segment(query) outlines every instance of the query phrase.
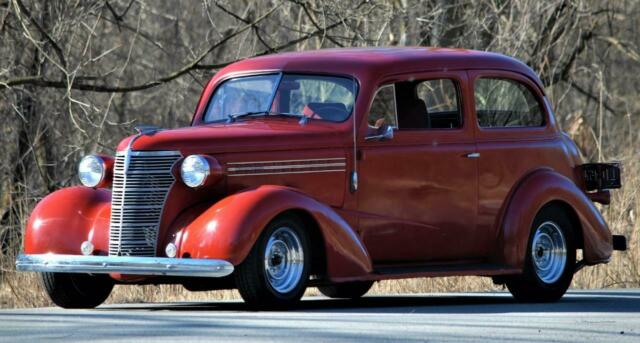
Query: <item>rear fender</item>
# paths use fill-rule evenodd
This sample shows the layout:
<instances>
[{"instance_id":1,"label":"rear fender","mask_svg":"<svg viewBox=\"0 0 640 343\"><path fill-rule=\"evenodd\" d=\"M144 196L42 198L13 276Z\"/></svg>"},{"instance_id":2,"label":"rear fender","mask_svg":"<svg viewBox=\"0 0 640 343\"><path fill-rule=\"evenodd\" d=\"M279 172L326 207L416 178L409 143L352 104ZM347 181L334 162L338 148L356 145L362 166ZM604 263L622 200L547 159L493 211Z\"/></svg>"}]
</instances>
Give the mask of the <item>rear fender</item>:
<instances>
[{"instance_id":1,"label":"rear fender","mask_svg":"<svg viewBox=\"0 0 640 343\"><path fill-rule=\"evenodd\" d=\"M563 203L573 209L581 227L582 233L584 262L589 265L608 262L612 252L612 235L600 212L581 190L568 178L550 169L542 169L531 174L522 181L511 198L502 222L501 247L498 251L503 255L497 257L500 261L517 268L523 268L532 223L537 213L544 205L555 201Z\"/></svg>"},{"instance_id":2,"label":"rear fender","mask_svg":"<svg viewBox=\"0 0 640 343\"><path fill-rule=\"evenodd\" d=\"M237 266L244 260L268 223L278 215L289 210L302 210L307 212L317 223L324 240L328 278L334 281L356 280L370 273L372 269L370 258L364 246L352 228L331 208L293 189L280 186L263 186L226 197L203 211L200 207L193 210L200 212L197 216L192 213L186 213L175 222L173 230L179 256L197 258L223 259Z\"/></svg>"},{"instance_id":3,"label":"rear fender","mask_svg":"<svg viewBox=\"0 0 640 343\"><path fill-rule=\"evenodd\" d=\"M24 244L24 253L29 254L41 254L48 253L81 255L80 247L83 241L91 241L96 255L108 255L108 243L110 212L111 194L109 190L77 186L62 189L49 194L38 203L32 212L25 229Z\"/></svg>"}]
</instances>

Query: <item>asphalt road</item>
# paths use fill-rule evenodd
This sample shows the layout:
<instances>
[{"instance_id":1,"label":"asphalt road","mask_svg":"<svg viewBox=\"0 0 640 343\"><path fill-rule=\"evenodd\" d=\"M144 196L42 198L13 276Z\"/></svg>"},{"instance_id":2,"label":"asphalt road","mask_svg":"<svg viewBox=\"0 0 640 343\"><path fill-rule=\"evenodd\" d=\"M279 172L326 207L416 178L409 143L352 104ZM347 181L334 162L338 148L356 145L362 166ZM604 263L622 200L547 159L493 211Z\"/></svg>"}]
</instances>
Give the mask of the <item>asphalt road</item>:
<instances>
[{"instance_id":1,"label":"asphalt road","mask_svg":"<svg viewBox=\"0 0 640 343\"><path fill-rule=\"evenodd\" d=\"M640 290L573 291L556 304L518 304L506 293L475 293L433 294L398 296L369 296L355 302L317 298L306 298L295 308L289 311L251 312L241 302L139 304L103 306L95 310L64 310L56 308L13 310L0 310L0 341L15 342L39 342L43 340L74 341L100 340L105 341L261 341L451 341L460 342L499 341L590 342L597 341L620 342L640 342Z\"/></svg>"}]
</instances>

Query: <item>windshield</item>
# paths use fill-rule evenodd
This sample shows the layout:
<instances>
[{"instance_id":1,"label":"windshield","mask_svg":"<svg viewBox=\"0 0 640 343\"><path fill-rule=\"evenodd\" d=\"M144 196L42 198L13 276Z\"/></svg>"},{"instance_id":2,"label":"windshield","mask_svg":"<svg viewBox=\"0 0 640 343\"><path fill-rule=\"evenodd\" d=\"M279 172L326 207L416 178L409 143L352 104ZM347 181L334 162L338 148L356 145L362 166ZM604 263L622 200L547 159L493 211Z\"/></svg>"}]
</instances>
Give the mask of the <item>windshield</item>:
<instances>
[{"instance_id":1,"label":"windshield","mask_svg":"<svg viewBox=\"0 0 640 343\"><path fill-rule=\"evenodd\" d=\"M245 114L268 116L273 115L293 115L310 119L341 122L347 119L353 110L356 90L355 82L349 78L330 76L294 74L268 74L242 77L228 80L217 87L210 101L204 118L205 122L225 121L232 117Z\"/></svg>"}]
</instances>

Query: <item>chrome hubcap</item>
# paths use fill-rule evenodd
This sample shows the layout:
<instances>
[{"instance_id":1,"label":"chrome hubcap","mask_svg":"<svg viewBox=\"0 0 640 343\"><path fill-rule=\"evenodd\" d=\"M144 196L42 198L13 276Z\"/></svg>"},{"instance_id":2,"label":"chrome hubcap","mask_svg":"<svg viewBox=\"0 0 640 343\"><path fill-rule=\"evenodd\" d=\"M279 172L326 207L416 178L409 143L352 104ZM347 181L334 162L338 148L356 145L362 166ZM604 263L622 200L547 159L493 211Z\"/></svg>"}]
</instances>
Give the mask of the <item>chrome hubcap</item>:
<instances>
[{"instance_id":1,"label":"chrome hubcap","mask_svg":"<svg viewBox=\"0 0 640 343\"><path fill-rule=\"evenodd\" d=\"M265 273L267 280L273 289L280 293L287 293L294 289L299 283L303 274L304 260L302 245L296 233L291 229L287 227L280 227L271 234L266 246L264 258L264 263Z\"/></svg>"},{"instance_id":2,"label":"chrome hubcap","mask_svg":"<svg viewBox=\"0 0 640 343\"><path fill-rule=\"evenodd\" d=\"M566 267L567 253L566 241L562 232L558 225L553 222L549 221L541 224L536 230L532 241L531 256L537 276L545 283L550 284L556 282L562 275Z\"/></svg>"}]
</instances>

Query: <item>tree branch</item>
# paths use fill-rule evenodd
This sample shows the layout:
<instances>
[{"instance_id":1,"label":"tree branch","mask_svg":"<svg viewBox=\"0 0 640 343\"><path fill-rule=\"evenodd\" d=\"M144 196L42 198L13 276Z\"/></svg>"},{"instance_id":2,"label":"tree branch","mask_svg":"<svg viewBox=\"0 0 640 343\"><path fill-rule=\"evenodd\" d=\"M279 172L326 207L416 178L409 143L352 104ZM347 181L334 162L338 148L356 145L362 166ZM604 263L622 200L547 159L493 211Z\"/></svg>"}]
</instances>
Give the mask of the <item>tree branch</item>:
<instances>
[{"instance_id":1,"label":"tree branch","mask_svg":"<svg viewBox=\"0 0 640 343\"><path fill-rule=\"evenodd\" d=\"M322 30L321 26L318 24L313 15L309 10L306 5L306 4L298 0L288 0L291 2L296 4L302 8L306 15L314 26L319 30ZM326 27L323 32L324 36L328 39L333 43L340 47L344 47L344 45L339 42L329 35L326 35Z\"/></svg>"},{"instance_id":2,"label":"tree branch","mask_svg":"<svg viewBox=\"0 0 640 343\"><path fill-rule=\"evenodd\" d=\"M532 56L536 56L541 49L543 45L547 46L548 41L548 37L568 6L569 4L567 0L563 0L554 10L547 20L542 31L538 37L538 39L535 45L532 50Z\"/></svg>"},{"instance_id":3,"label":"tree branch","mask_svg":"<svg viewBox=\"0 0 640 343\"><path fill-rule=\"evenodd\" d=\"M162 78L138 85L118 87L109 85L101 85L79 82L75 82L71 84L71 88L75 90L86 91L110 93L122 93L138 91L154 87L168 82L192 70L208 70L219 69L237 61L237 60L214 64L200 64L203 58L202 55L184 67ZM19 85L29 84L41 87L56 88L67 88L67 81L48 80L41 76L25 76L6 81L0 81L0 84L8 88ZM307 34L303 36L285 43L273 48L273 51L281 51L336 27L343 23L337 22L328 26ZM246 30L247 26L235 32L213 46L214 47L221 45L232 36L238 34L242 30ZM270 53L270 50L264 50L250 57L260 56ZM90 79L90 77L79 76L75 79L85 80ZM210 48L209 52L214 50Z\"/></svg>"},{"instance_id":4,"label":"tree branch","mask_svg":"<svg viewBox=\"0 0 640 343\"><path fill-rule=\"evenodd\" d=\"M194 69L199 69L195 67L210 53L241 33L251 28L257 23L263 20L276 10L281 5L277 5L255 20L251 23L235 31L211 46L192 61L181 68L163 77L137 85L127 86L114 86L106 84L93 84L78 82L68 84L66 80L61 81L55 80L48 80L41 76L27 76L5 81L0 81L0 85L4 86L8 88L19 85L28 84L41 87L58 88L69 88L77 90L98 92L115 93L122 93L143 90L157 86L175 79L185 74Z\"/></svg>"},{"instance_id":5,"label":"tree branch","mask_svg":"<svg viewBox=\"0 0 640 343\"><path fill-rule=\"evenodd\" d=\"M600 104L600 100L601 100L599 96L594 95L585 89L576 84L572 82L571 81L570 86L581 94L594 101ZM602 99L602 103L604 108L610 112L615 115L618 115L618 112L604 99Z\"/></svg>"},{"instance_id":6,"label":"tree branch","mask_svg":"<svg viewBox=\"0 0 640 343\"><path fill-rule=\"evenodd\" d=\"M273 48L275 52L284 50L301 42L305 40L309 39L322 33L328 30L330 30L342 24L342 22L336 22L326 27L307 34L303 36L285 43ZM237 61L232 61L219 64L199 64L194 67L194 69L201 69L208 70L220 68L228 65ZM264 50L251 56L252 57L262 56L267 54L271 51L268 50Z\"/></svg>"},{"instance_id":7,"label":"tree branch","mask_svg":"<svg viewBox=\"0 0 640 343\"><path fill-rule=\"evenodd\" d=\"M135 1L136 0L131 0L126 8L123 12L122 14L118 14L108 1L105 2L107 9L111 12L113 16L116 21L122 21L132 6Z\"/></svg>"},{"instance_id":8,"label":"tree branch","mask_svg":"<svg viewBox=\"0 0 640 343\"><path fill-rule=\"evenodd\" d=\"M21 10L25 13L31 22L37 29L40 32L41 36L49 42L53 48L62 66L66 69L67 67L66 61L62 50L59 46L53 39L39 23L35 19L32 15L30 11L25 7L21 0L15 0Z\"/></svg>"},{"instance_id":9,"label":"tree branch","mask_svg":"<svg viewBox=\"0 0 640 343\"><path fill-rule=\"evenodd\" d=\"M614 37L609 36L605 36L595 35L595 38L603 41L609 44L625 55L630 59L636 62L640 62L640 53L638 50L631 42L627 42Z\"/></svg>"},{"instance_id":10,"label":"tree branch","mask_svg":"<svg viewBox=\"0 0 640 343\"><path fill-rule=\"evenodd\" d=\"M235 13L230 10L229 10L217 2L215 2L215 6L217 7L224 12L236 19L246 24L250 24L250 21L246 19L241 17ZM253 28L253 29L259 41L266 47L267 47L270 52L274 52L273 48L264 40L260 32L261 31L259 27L257 27L254 23Z\"/></svg>"},{"instance_id":11,"label":"tree branch","mask_svg":"<svg viewBox=\"0 0 640 343\"><path fill-rule=\"evenodd\" d=\"M580 37L580 40L574 49L567 61L564 65L561 70L546 78L547 86L552 85L558 82L563 81L569 81L569 74L578 56L585 50L587 46L587 42L593 38L593 31L583 33Z\"/></svg>"}]
</instances>

